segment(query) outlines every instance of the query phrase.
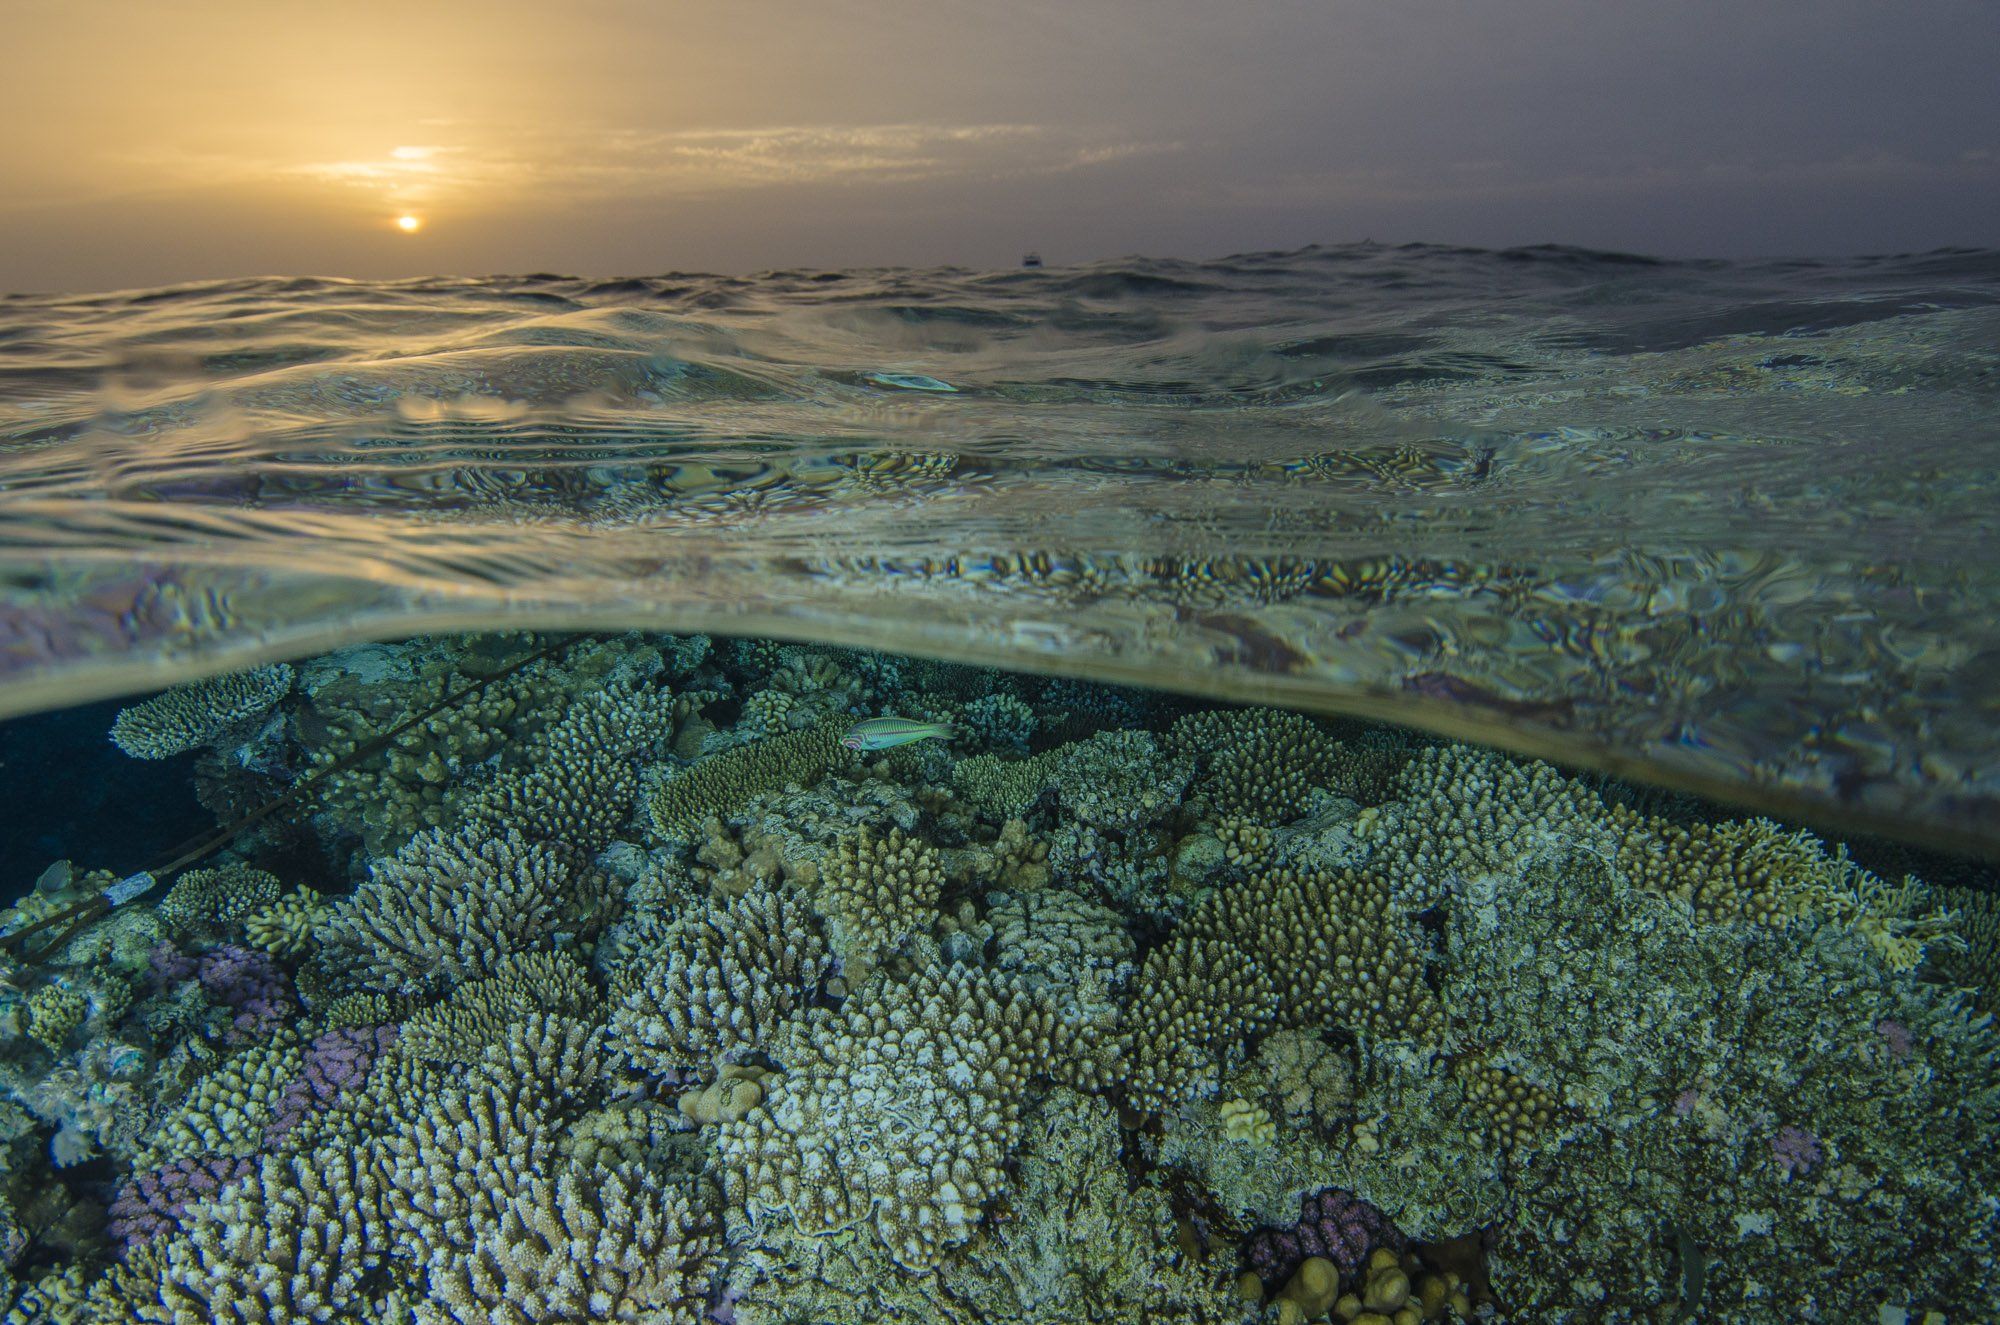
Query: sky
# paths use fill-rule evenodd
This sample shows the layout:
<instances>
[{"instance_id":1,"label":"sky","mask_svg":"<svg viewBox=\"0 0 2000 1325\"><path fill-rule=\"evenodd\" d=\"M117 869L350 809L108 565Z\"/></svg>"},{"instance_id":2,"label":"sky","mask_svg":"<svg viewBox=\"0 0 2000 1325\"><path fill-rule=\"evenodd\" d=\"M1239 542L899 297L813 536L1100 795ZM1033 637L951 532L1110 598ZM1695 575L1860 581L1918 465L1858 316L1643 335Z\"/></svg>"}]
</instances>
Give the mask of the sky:
<instances>
[{"instance_id":1,"label":"sky","mask_svg":"<svg viewBox=\"0 0 2000 1325\"><path fill-rule=\"evenodd\" d=\"M0 104L0 291L117 288L246 275L400 276L551 271L579 276L893 265L1013 266L1031 248L1053 265L1133 254L1194 257L1365 239L1499 246L1545 242L1678 256L1822 255L2000 244L2000 8L1990 0L1650 0L1642 5L1588 0L690 0L0 0L0 42L10 53Z\"/></svg>"}]
</instances>

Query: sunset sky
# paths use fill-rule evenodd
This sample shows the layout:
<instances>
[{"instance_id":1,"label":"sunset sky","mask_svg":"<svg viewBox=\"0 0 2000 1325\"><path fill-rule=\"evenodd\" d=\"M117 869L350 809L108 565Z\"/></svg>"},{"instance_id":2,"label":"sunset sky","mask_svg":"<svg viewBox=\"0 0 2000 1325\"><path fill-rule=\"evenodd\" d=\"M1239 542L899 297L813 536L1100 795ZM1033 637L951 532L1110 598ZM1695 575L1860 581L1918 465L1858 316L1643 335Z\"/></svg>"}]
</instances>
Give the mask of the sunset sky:
<instances>
[{"instance_id":1,"label":"sunset sky","mask_svg":"<svg viewBox=\"0 0 2000 1325\"><path fill-rule=\"evenodd\" d=\"M1672 254L1844 253L2000 243L2000 8L1986 0L1697 2L1349 0L988 0L727 0L326 0L311 4L202 0L0 0L9 72L0 89L0 290L81 289L279 272L359 276L547 271L592 275L890 264L1013 265L1031 247L1055 263L1132 253L1193 256L1366 238L1492 245L1550 242Z\"/></svg>"}]
</instances>

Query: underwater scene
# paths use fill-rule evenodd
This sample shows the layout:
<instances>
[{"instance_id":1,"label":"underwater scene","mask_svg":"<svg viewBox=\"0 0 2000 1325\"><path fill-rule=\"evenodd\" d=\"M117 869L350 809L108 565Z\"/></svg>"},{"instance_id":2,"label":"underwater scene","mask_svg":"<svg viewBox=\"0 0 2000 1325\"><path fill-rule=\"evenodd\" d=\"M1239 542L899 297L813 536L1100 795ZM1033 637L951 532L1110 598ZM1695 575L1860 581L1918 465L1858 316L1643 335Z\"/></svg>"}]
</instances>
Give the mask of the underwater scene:
<instances>
[{"instance_id":1,"label":"underwater scene","mask_svg":"<svg viewBox=\"0 0 2000 1325\"><path fill-rule=\"evenodd\" d=\"M1354 245L1202 262L628 280L249 281L0 301L0 1293L7 1322L732 1322L743 1325L1779 1322L1951 1325L2000 1320L2000 776L1998 256L1964 251L1822 263L1666 262L1573 250Z\"/></svg>"}]
</instances>

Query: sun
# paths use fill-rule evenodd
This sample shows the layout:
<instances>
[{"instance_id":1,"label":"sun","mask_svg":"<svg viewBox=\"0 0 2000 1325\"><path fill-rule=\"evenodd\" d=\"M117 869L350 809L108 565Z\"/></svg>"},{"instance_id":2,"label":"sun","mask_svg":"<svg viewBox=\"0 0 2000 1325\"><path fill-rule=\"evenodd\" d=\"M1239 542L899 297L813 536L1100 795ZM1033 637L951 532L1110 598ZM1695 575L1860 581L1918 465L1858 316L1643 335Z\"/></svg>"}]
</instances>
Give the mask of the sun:
<instances>
[{"instance_id":1,"label":"sun","mask_svg":"<svg viewBox=\"0 0 2000 1325\"><path fill-rule=\"evenodd\" d=\"M405 233L414 234L422 228L423 222L420 217L408 214L397 217L395 223L398 229Z\"/></svg>"}]
</instances>

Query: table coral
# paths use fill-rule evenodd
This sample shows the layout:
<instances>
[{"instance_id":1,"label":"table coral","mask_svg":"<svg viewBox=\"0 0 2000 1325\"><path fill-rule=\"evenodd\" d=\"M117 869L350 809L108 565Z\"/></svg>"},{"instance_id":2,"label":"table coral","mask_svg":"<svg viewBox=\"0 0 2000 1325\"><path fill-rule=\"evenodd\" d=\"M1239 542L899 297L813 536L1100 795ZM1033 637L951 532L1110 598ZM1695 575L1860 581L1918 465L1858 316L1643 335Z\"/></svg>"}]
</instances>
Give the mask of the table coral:
<instances>
[{"instance_id":1,"label":"table coral","mask_svg":"<svg viewBox=\"0 0 2000 1325\"><path fill-rule=\"evenodd\" d=\"M110 739L129 755L143 759L165 759L209 743L274 706L290 690L294 676L290 666L280 663L182 685L120 711L113 722Z\"/></svg>"}]
</instances>

